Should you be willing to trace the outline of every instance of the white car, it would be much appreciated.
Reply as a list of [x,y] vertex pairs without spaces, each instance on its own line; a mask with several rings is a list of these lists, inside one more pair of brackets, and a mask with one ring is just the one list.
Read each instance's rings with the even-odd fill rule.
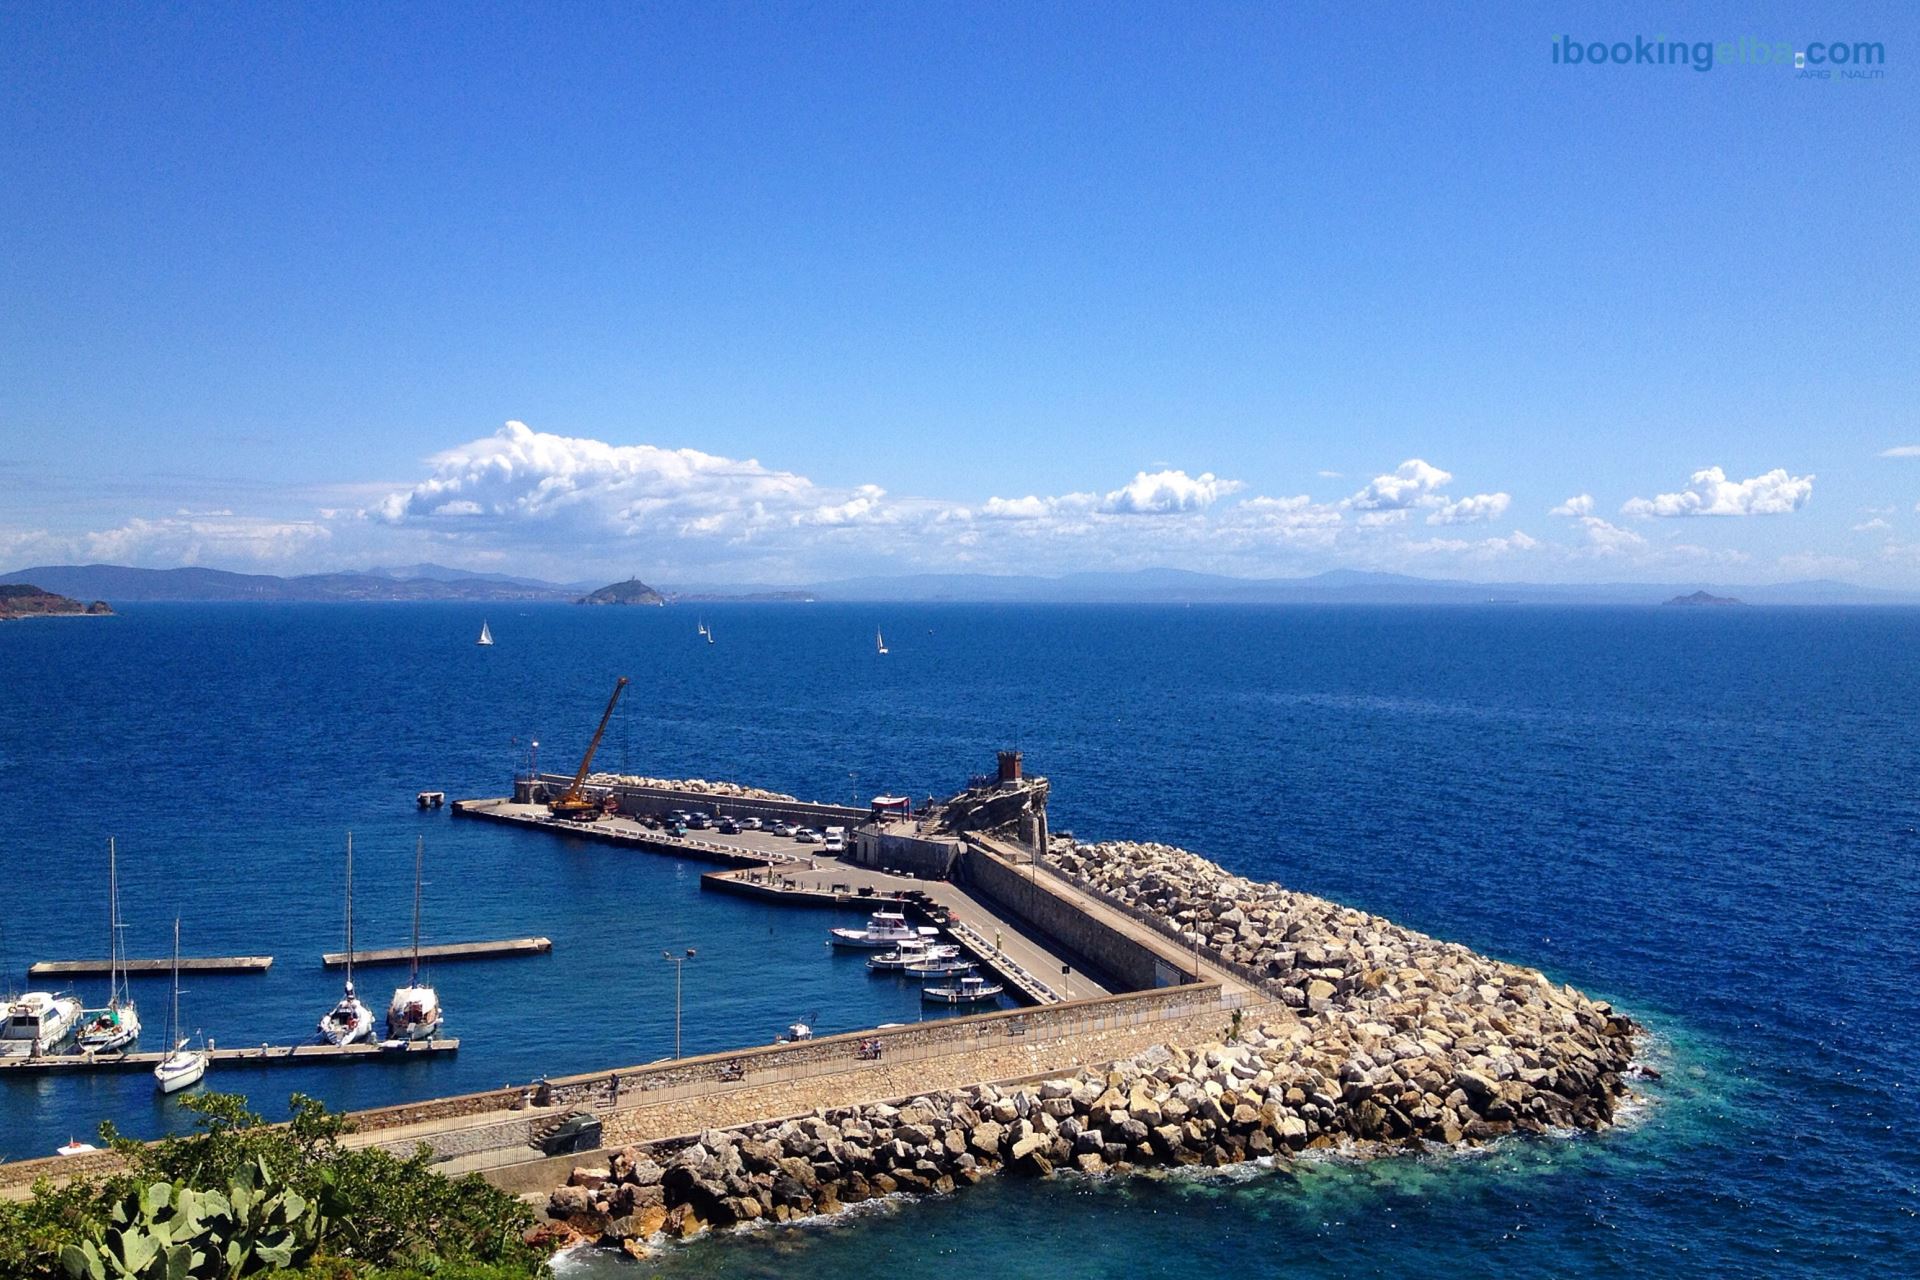
[[794,838],[799,842],[805,844],[819,843],[822,838],[819,833],[811,829],[802,828],[796,832]]

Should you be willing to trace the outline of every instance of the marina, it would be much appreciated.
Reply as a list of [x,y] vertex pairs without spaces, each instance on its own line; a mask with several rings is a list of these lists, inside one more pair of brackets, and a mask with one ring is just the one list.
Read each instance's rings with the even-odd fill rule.
[[[104,959],[41,961],[30,964],[28,975],[35,978],[52,977],[111,976],[117,966],[121,973],[164,974],[172,971],[174,963],[169,957],[149,959]],[[275,958],[269,954],[207,957],[181,956],[178,967],[181,972],[218,973],[263,973],[272,966]]]

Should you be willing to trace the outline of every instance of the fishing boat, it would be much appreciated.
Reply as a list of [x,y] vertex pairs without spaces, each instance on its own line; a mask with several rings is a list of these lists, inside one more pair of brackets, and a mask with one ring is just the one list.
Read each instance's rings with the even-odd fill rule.
[[933,956],[905,967],[902,971],[908,976],[918,978],[959,976],[971,974],[975,969],[975,961],[957,955],[957,950],[955,954],[944,956]]
[[483,624],[476,643],[479,646],[492,646],[494,642],[487,623],[483,618]]
[[951,945],[930,943],[925,937],[915,937],[902,940],[891,950],[869,958],[867,962],[869,968],[877,972],[909,970],[911,966],[956,957],[959,949]]
[[948,985],[924,987],[922,993],[923,1001],[927,1003],[961,1006],[996,1002],[1004,989],[1001,985],[990,983],[977,976],[965,976]]
[[71,995],[34,991],[19,996],[9,1003],[5,1022],[0,1027],[0,1057],[37,1057],[58,1047],[72,1031],[82,1014],[81,1002]]
[[122,1051],[138,1040],[141,1023],[126,983],[123,925],[118,914],[117,880],[117,852],[114,839],[109,837],[110,996],[106,1008],[85,1013],[76,1046],[83,1052],[98,1053]]
[[835,947],[884,951],[893,949],[903,942],[923,939],[936,934],[938,930],[909,926],[904,915],[897,912],[878,911],[873,913],[864,927],[856,928],[843,927],[830,930],[829,942]]
[[180,921],[175,917],[173,938],[172,989],[168,1033],[169,1051],[153,1070],[158,1089],[164,1094],[170,1094],[198,1083],[205,1076],[210,1056],[206,1049],[188,1049],[189,1038],[182,1033],[179,1009],[180,996],[179,973],[179,943]]
[[878,655],[887,655],[889,650],[885,643],[881,631],[877,627],[876,632],[876,650]]
[[326,1043],[342,1046],[373,1038],[374,1016],[357,997],[352,978],[353,944],[352,873],[352,838],[350,832],[347,838],[345,912],[346,972],[343,996],[318,1023],[319,1034]]
[[411,967],[407,984],[395,990],[386,1015],[388,1039],[402,1041],[431,1040],[437,1033],[444,1019],[435,989],[419,980],[419,963],[423,838],[417,838],[415,867]]

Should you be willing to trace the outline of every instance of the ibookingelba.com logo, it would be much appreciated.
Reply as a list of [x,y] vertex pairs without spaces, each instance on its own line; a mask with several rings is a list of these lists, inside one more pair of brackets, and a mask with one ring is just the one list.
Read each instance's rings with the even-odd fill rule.
[[1879,41],[1768,41],[1746,36],[1737,41],[1675,40],[1663,35],[1610,41],[1577,41],[1570,35],[1562,35],[1552,42],[1552,62],[1561,66],[1676,66],[1704,73],[1724,65],[1781,67],[1823,77],[1836,72],[1857,78],[1878,78],[1884,75],[1885,46]]

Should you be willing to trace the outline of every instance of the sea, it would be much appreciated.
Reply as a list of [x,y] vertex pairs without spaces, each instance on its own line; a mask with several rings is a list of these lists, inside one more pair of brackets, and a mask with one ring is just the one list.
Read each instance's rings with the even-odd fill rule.
[[[1618,1129],[1362,1163],[1337,1154],[1207,1176],[989,1183],[937,1201],[890,1201],[843,1218],[679,1245],[644,1263],[577,1253],[559,1264],[567,1276],[845,1276],[902,1272],[1022,1277],[1781,1275],[1914,1275],[1920,1254],[1920,610],[1747,608],[1027,606],[774,603],[603,609],[512,605],[126,605],[118,616],[0,624],[0,854],[3,981],[24,990],[31,960],[99,956],[107,947],[107,839],[116,840],[128,951],[163,957],[177,916],[187,954],[273,954],[266,974],[187,976],[183,1025],[228,1046],[307,1041],[341,985],[318,956],[342,946],[344,842],[354,835],[356,945],[404,945],[410,934],[415,843],[424,840],[423,935],[430,942],[545,934],[551,955],[433,966],[459,1052],[444,1059],[283,1069],[217,1064],[206,1082],[279,1117],[296,1091],[352,1109],[644,1062],[685,1053],[765,1043],[796,1019],[830,1032],[924,1016],[915,989],[832,956],[822,939],[838,917],[701,893],[698,864],[418,810],[414,794],[504,795],[516,770],[575,765],[619,675],[632,679],[595,764],[627,773],[736,780],[825,801],[951,794],[1010,747],[1052,782],[1052,825],[1082,838],[1158,840],[1542,970],[1615,1003],[1650,1029],[1643,1056],[1656,1068]],[[0,1156],[39,1156],[107,1121],[136,1136],[180,1130],[191,1117],[134,1073],[0,1079]],[[148,1048],[165,1040],[167,979],[134,981]],[[405,969],[361,970],[356,980],[377,1012]],[[89,1005],[105,999],[104,979],[72,984]]]

